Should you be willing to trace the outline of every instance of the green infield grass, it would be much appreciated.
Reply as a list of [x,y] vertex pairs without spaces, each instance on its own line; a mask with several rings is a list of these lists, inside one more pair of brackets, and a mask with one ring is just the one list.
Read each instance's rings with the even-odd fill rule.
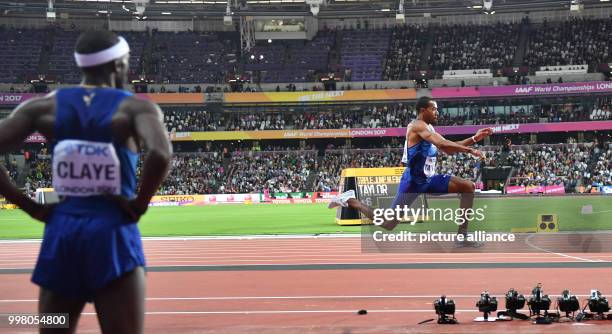
[[[140,227],[143,236],[191,236],[288,234],[361,233],[361,226],[340,226],[335,223],[336,210],[327,210],[327,204],[267,205],[225,205],[170,207],[152,207],[141,220]],[[513,228],[536,227],[537,214],[557,214],[560,230],[588,231],[597,230],[612,230],[612,196],[533,196],[522,197],[478,198],[475,203],[475,208],[484,208],[484,221],[471,223],[470,230],[503,231],[509,232]],[[31,219],[20,210],[0,210],[0,239],[41,238],[44,225]],[[413,226],[402,224],[400,228],[415,231],[455,231],[457,227],[453,222],[427,221]],[[453,209],[458,207],[458,199],[429,199],[430,208],[436,207]]]

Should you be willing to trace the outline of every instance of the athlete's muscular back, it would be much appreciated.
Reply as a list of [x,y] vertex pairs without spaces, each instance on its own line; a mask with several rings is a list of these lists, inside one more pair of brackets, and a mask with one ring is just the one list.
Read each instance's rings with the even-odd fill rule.
[[[163,121],[163,116],[161,110],[156,104],[131,96],[124,99],[112,117],[111,128],[114,143],[126,147],[134,152],[138,152],[140,147],[148,151],[148,156],[144,163],[141,187],[137,199],[130,201],[119,199],[120,203],[134,218],[138,218],[146,210],[148,203],[165,177],[168,169],[171,156],[171,147]],[[51,143],[54,139],[54,131],[56,119],[56,103],[55,94],[51,93],[45,97],[32,99],[22,104],[6,119],[0,122],[0,154],[6,153],[21,146],[26,137],[34,132],[40,132]],[[11,185],[5,174],[0,176],[0,186],[5,189],[7,199],[18,205],[28,212],[29,207],[34,205],[28,202],[26,198],[18,196],[13,189],[7,189]]]
[[[132,151],[137,152],[142,143],[147,148],[155,149],[167,146],[167,133],[162,124],[163,118],[161,111],[156,105],[148,101],[139,99],[135,97],[126,97],[113,116],[111,124],[112,133],[115,144],[126,146]],[[11,143],[12,147],[19,146],[26,136],[37,130],[51,142],[54,138],[55,114],[56,109],[55,94],[53,93],[45,97],[33,99],[25,103],[14,112],[7,120],[7,124],[0,125],[0,152],[6,151],[5,143]]]

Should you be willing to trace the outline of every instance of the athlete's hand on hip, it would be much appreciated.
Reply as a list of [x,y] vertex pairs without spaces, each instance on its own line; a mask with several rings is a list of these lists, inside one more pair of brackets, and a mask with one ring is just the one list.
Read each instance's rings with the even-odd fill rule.
[[482,128],[481,130],[480,128],[474,136],[477,142],[493,134],[493,129],[491,128]]
[[124,196],[112,195],[108,195],[107,197],[116,202],[121,208],[133,221],[138,222],[141,217],[148,210],[148,206],[143,207],[137,199],[128,199]]
[[40,204],[36,202],[32,201],[32,205],[21,209],[24,211],[31,217],[44,223],[45,223],[50,216],[56,204]]

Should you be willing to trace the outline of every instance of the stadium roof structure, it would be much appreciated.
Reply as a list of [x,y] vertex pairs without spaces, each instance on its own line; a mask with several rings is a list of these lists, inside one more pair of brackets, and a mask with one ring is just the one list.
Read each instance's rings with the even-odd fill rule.
[[[277,15],[310,16],[310,3],[320,4],[319,18],[381,17],[394,17],[399,11],[401,1],[405,17],[428,15],[432,17],[484,13],[488,3],[492,3],[491,11],[498,13],[517,13],[533,11],[541,11],[570,9],[572,3],[588,8],[612,6],[612,2],[597,0],[427,0],[227,0],[61,0],[51,0],[55,12],[71,18],[90,18],[110,15],[112,19],[120,20],[133,18],[135,16],[146,16],[151,20],[174,20],[200,18],[221,17],[226,14],[227,2],[230,1],[232,16],[264,16]],[[9,16],[44,17],[49,7],[49,0],[35,0],[21,1],[12,0],[10,1],[0,1],[0,16]]]

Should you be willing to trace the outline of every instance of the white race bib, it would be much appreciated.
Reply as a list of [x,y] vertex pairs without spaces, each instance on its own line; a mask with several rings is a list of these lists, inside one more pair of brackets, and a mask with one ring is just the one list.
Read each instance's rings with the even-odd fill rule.
[[430,177],[431,177],[435,174],[436,164],[436,157],[427,157],[424,166],[424,172],[425,176]]
[[59,196],[68,196],[83,197],[110,194],[121,195],[121,180],[120,163],[113,144],[78,140],[64,140],[55,145],[52,165],[53,173],[53,189]]

